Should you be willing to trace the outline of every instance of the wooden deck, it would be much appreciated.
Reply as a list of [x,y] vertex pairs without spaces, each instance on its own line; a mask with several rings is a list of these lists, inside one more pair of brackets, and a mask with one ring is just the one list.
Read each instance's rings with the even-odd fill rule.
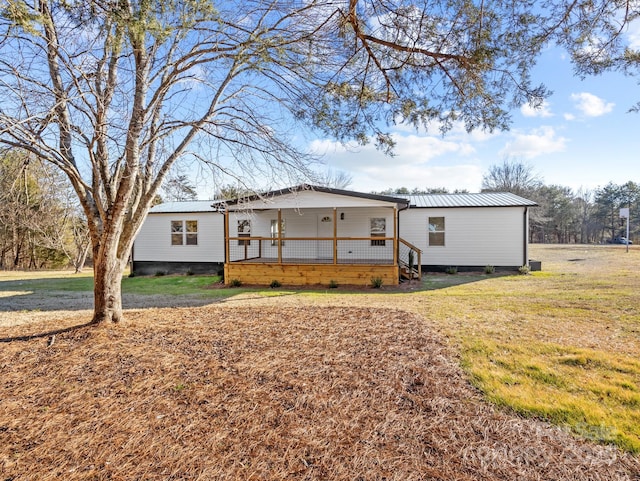
[[234,278],[245,284],[270,285],[273,280],[277,281],[284,285],[328,285],[332,280],[339,285],[358,285],[363,286],[370,285],[373,278],[381,278],[384,285],[397,285],[399,281],[399,271],[397,265],[389,264],[333,264],[332,260],[328,263],[304,263],[304,261],[298,261],[294,263],[280,263],[276,261],[272,263],[244,261],[225,264],[225,283],[229,284]]

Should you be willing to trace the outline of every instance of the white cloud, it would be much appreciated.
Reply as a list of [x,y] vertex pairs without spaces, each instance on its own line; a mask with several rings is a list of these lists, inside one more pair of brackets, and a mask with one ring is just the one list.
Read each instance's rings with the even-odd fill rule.
[[431,136],[407,135],[393,134],[397,143],[394,150],[395,156],[390,157],[376,150],[372,144],[362,147],[353,145],[345,146],[330,140],[315,140],[310,146],[310,150],[318,154],[323,154],[328,168],[349,172],[353,177],[353,184],[348,187],[351,189],[366,192],[383,190],[395,187],[419,188],[432,187],[443,187],[451,190],[458,189],[479,190],[482,174],[480,167],[472,157],[476,152],[472,144],[464,141],[458,142],[444,138]]
[[523,116],[528,117],[539,117],[543,118],[552,117],[553,113],[551,112],[549,103],[547,101],[543,101],[543,103],[537,108],[534,107],[529,103],[522,105],[520,110]]
[[577,93],[571,94],[570,98],[574,101],[576,109],[580,111],[584,115],[588,117],[596,117],[601,116],[612,111],[615,104],[606,102],[602,99],[588,92]]
[[483,142],[491,139],[501,134],[497,131],[491,132],[480,129],[476,129],[470,132],[467,132],[463,121],[453,121],[451,128],[447,130],[444,136],[441,135],[441,122],[435,120],[430,122],[428,132],[421,127],[417,129],[412,125],[405,124],[401,124],[394,126],[395,133],[402,133],[413,134],[421,137],[426,136],[430,136],[436,138],[443,138],[450,141],[471,142]]
[[629,24],[628,29],[626,34],[628,38],[629,42],[629,47],[633,49],[640,49],[640,21],[636,20]]
[[333,167],[343,170],[355,171],[380,166],[385,166],[391,164],[396,167],[418,165],[424,164],[438,157],[446,155],[466,156],[471,155],[475,150],[469,142],[455,142],[432,136],[406,135],[392,134],[396,144],[394,151],[395,157],[390,157],[377,150],[374,145],[359,146],[355,144],[344,146],[340,143],[328,140],[316,140],[311,143],[310,150],[317,154],[325,155]]
[[464,189],[474,192],[479,191],[482,179],[482,170],[480,166],[471,163],[447,166],[407,166],[400,168],[396,168],[393,163],[393,159],[389,159],[389,166],[376,166],[354,174],[353,183],[349,188],[357,191],[368,192],[385,190],[389,188],[405,187],[409,189],[418,188],[445,188],[451,191],[458,189]]
[[512,135],[513,140],[507,142],[505,146],[500,152],[501,156],[530,159],[541,155],[564,151],[566,147],[567,138],[557,136],[553,128],[549,126],[543,126],[527,133],[515,131]]

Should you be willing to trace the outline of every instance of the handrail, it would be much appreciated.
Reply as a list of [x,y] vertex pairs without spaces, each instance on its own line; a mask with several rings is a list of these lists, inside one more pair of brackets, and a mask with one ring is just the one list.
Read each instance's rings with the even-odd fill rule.
[[417,253],[417,264],[411,268],[416,269],[418,274],[418,279],[421,280],[422,270],[422,263],[421,258],[422,250],[418,248],[414,245],[403,239],[399,237],[398,239],[399,243],[403,245],[409,249]]
[[399,237],[398,239],[400,243],[404,244],[406,246],[412,250],[416,251],[416,252],[420,253],[423,251],[414,245],[410,243],[402,238]]

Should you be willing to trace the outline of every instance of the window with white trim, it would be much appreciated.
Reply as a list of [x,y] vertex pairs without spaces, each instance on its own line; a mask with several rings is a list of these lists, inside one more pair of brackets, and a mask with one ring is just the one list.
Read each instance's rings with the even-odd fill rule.
[[[249,219],[237,220],[237,229],[238,237],[242,237],[249,238],[251,235],[251,223]],[[238,239],[238,245],[251,245],[251,240],[247,239]]]
[[[386,218],[370,218],[370,237],[386,237]],[[385,246],[387,241],[383,239],[372,239],[370,246]]]
[[178,221],[171,221],[171,245],[175,246],[184,245],[198,245],[198,220],[180,220]]
[[428,246],[445,246],[445,217],[428,217]]

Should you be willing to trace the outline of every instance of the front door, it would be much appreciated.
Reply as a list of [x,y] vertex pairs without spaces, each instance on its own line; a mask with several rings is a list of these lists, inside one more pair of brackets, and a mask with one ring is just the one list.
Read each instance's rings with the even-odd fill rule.
[[325,238],[325,240],[317,240],[317,259],[333,259],[333,237],[334,233],[332,212],[325,214],[318,214],[317,219],[317,238]]

